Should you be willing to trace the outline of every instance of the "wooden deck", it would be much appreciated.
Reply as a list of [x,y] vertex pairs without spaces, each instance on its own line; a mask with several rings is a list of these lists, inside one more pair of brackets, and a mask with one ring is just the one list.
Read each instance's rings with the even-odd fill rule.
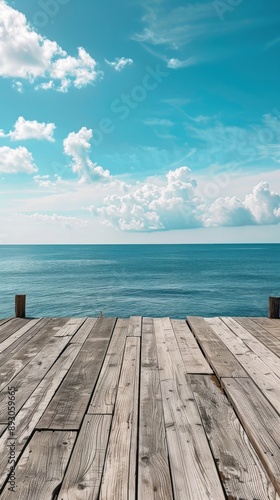
[[136,317],[122,319],[104,318],[10,319],[0,321],[0,498],[4,500],[106,500],[217,500],[224,499],[255,500],[280,499],[280,320],[261,318],[210,318],[188,317],[187,321]]

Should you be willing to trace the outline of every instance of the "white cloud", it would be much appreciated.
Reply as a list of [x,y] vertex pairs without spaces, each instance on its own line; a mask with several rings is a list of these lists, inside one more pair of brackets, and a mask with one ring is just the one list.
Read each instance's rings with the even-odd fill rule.
[[23,84],[21,82],[17,81],[15,81],[12,86],[18,93],[23,93]]
[[133,64],[133,60],[130,58],[120,57],[122,58],[116,58],[115,61],[109,62],[111,61],[105,60],[107,64],[111,66],[117,71],[122,71],[125,67]]
[[91,146],[90,141],[93,136],[92,130],[84,127],[77,133],[71,132],[63,142],[64,148],[64,153],[72,158],[72,165],[71,165],[73,172],[79,174],[81,182],[88,182],[92,181],[101,182],[108,182],[113,181],[109,171],[102,168],[95,163],[94,164],[90,158]]
[[176,58],[172,58],[168,60],[167,61],[167,67],[173,69],[179,69],[193,65],[197,63],[197,62],[196,58],[192,57],[188,57],[190,58],[184,60],[180,60]]
[[6,134],[0,129],[0,137],[10,137],[14,141],[25,140],[29,139],[46,140],[54,143],[53,135],[56,127],[54,123],[42,123],[35,121],[30,121],[26,120],[22,117],[19,117],[14,126],[14,130]]
[[127,193],[116,193],[105,197],[102,206],[94,206],[88,207],[92,214],[96,215],[108,226],[114,227],[122,231],[144,232],[196,228],[197,227],[242,226],[249,225],[268,225],[280,223],[280,194],[273,192],[269,187],[268,183],[259,183],[250,194],[246,195],[243,201],[235,196],[231,197],[219,198],[212,202],[207,203],[201,196],[196,181],[192,177],[190,169],[186,167],[180,167],[167,173],[165,181],[156,179],[152,182],[138,183],[133,186],[127,186]]
[[172,4],[165,2],[159,2],[154,4],[154,8],[148,6],[146,10],[146,14],[141,18],[144,25],[143,31],[134,35],[133,39],[140,42],[146,42],[155,45],[166,45],[174,49],[180,48],[201,35],[205,35],[206,31],[209,31],[208,24],[209,20],[215,19],[216,33],[222,29],[218,24],[216,17],[216,13],[211,2],[203,3],[196,2],[183,7],[168,8]]
[[[44,89],[53,88],[65,92],[72,85],[78,89],[94,82],[100,74],[96,69],[97,65],[96,61],[81,47],[78,50],[78,57],[69,56],[57,43],[46,38],[34,31],[28,23],[26,18],[23,14],[9,6],[4,1],[0,1],[0,57],[1,61],[0,72],[0,76],[5,77],[25,79],[32,83],[39,78],[48,80],[46,86],[40,84],[35,87]],[[16,83],[18,90],[23,88]],[[54,83],[50,84],[53,79]]]
[[39,185],[39,187],[46,188],[52,188],[56,189],[59,185],[65,183],[60,176],[56,175],[55,176],[55,181],[52,181],[49,175],[37,175],[33,177],[35,183]]
[[202,225],[198,215],[197,205],[198,201],[195,195],[196,182],[191,177],[191,173],[189,167],[183,167],[167,173],[164,185],[154,183],[138,184],[132,187],[129,193],[124,195],[111,195],[105,198],[104,206],[98,208],[90,207],[91,211],[103,219],[104,223],[125,231],[152,231],[198,227]]
[[24,147],[21,147],[14,149],[5,146],[0,148],[0,172],[10,174],[23,173],[30,174],[38,171],[38,169],[34,162],[32,154]]

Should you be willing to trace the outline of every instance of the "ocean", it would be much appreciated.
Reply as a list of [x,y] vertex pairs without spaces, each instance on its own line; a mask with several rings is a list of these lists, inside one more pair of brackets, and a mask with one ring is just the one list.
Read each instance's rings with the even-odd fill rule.
[[280,244],[227,244],[223,245],[60,245],[28,246],[0,246],[0,318],[14,316],[14,294],[27,294],[27,315],[31,317],[50,316],[54,317],[85,316],[97,316],[101,314],[108,316],[128,317],[134,315],[153,317],[169,316],[173,318],[183,318],[187,315],[216,316],[267,316],[268,295],[280,296]]

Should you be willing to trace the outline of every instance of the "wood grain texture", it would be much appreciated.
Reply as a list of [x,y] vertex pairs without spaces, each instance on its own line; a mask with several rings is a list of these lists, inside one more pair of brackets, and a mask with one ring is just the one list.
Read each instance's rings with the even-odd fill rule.
[[257,339],[265,345],[269,349],[280,358],[280,338],[276,337],[269,332],[263,328],[256,322],[249,318],[235,317],[237,318],[232,318],[236,321],[255,337]]
[[117,396],[115,409],[113,417],[112,426],[105,463],[104,471],[100,495],[100,500],[135,500],[136,496],[136,480],[137,446],[138,410],[140,355],[140,337],[127,337]]
[[3,342],[8,339],[19,330],[22,328],[27,326],[27,328],[30,321],[31,320],[27,319],[14,318],[8,322],[4,322],[0,327],[0,343],[1,353],[4,349],[2,347]]
[[37,319],[36,319],[28,321],[28,323],[23,326],[5,340],[1,342],[0,347],[0,353],[2,353],[17,340],[27,333],[30,329],[41,321],[41,318]]
[[39,353],[14,377],[5,377],[5,381],[8,385],[0,391],[0,423],[7,423],[7,410],[5,402],[8,400],[8,388],[11,384],[15,388],[16,394],[16,414],[18,412],[41,381],[59,356],[62,351],[66,346],[68,342],[68,338],[53,338],[47,345],[43,347]]
[[32,332],[32,336],[29,340],[25,339],[25,342],[21,343],[11,351],[2,353],[0,360],[1,361],[0,368],[0,390],[2,390],[12,378],[16,376],[24,367],[30,363],[46,344],[51,341],[54,334],[53,329],[49,327],[49,322],[43,322],[43,324],[39,323],[33,328],[36,330]]
[[72,338],[70,342],[71,343],[83,344],[88,337],[92,331],[94,326],[95,326],[97,319],[98,318],[87,318],[86,320],[76,333]]
[[242,340],[235,335],[224,323],[220,318],[210,318],[206,320],[211,327],[224,343],[246,371],[255,383],[274,407],[280,414],[280,380],[278,377],[263,359],[251,351]]
[[279,319],[259,318],[250,318],[254,321],[277,338],[279,338],[280,336],[280,321]]
[[78,436],[71,459],[58,496],[58,500],[98,500],[107,445],[109,437],[110,428],[112,417],[108,415],[86,415]]
[[87,411],[90,414],[112,414],[114,409],[123,355],[125,343],[128,331],[129,319],[118,319],[106,354],[94,393]]
[[55,337],[59,337],[72,336],[77,332],[84,323],[86,319],[87,318],[70,318],[63,327],[58,330],[55,335]]
[[79,429],[92,395],[94,387],[99,375],[115,323],[115,319],[101,318],[94,326],[95,333],[85,341],[81,348],[78,356],[45,412],[39,423],[39,428],[62,430],[71,430]]
[[41,432],[36,432],[26,447],[22,456],[16,468],[16,493],[9,490],[7,484],[1,496],[1,500],[14,500],[16,495],[16,500],[37,500],[41,499],[48,500],[53,500],[53,495],[55,490],[61,482],[73,447],[76,436],[76,432],[66,432],[60,431],[58,432],[45,431]]
[[275,489],[271,481],[265,471],[261,462],[230,403],[228,401],[216,378],[202,375],[189,375],[191,384],[207,436],[228,498],[235,498],[267,500],[274,500],[277,498]]
[[170,320],[178,343],[182,358],[184,362],[185,368],[187,373],[192,373],[213,374],[213,370],[211,368],[197,342],[193,334],[184,320]]
[[208,499],[215,500],[224,499],[224,495],[217,471],[194,398],[191,388],[185,377],[182,359],[174,333],[169,318],[154,320],[157,343],[160,379],[163,402],[164,416],[173,485],[174,500],[197,499]]
[[158,368],[156,341],[153,325],[153,320],[143,318],[142,343],[141,361],[140,408],[139,443],[138,472],[138,499],[161,500],[173,500],[171,476],[169,468],[162,400]]
[[279,416],[275,410],[269,405],[266,399],[257,388],[251,379],[228,379],[224,378],[221,383],[237,414],[265,468],[278,493],[280,493],[280,421]]
[[140,316],[131,316],[130,319],[129,323],[128,336],[135,336],[140,337],[141,335],[142,321],[142,317]]
[[191,329],[203,351],[209,363],[215,372],[216,376],[220,379],[223,377],[246,377],[247,373],[242,367],[220,338],[215,333],[203,318],[187,316],[187,322]]
[[260,357],[265,364],[280,378],[280,358],[272,352],[265,346],[255,337],[237,322],[231,318],[226,317],[221,319],[233,332],[238,338],[242,340],[247,347],[259,357]]
[[[16,460],[25,446],[27,441],[37,425],[41,417],[78,354],[80,346],[76,345],[72,345],[67,347],[47,374],[29,398],[18,414],[16,420]],[[7,447],[7,441],[10,437],[7,429],[0,438],[0,490],[7,476],[7,468],[9,453]]]
[[[21,336],[16,340],[1,353],[0,354],[0,365],[3,365],[7,360],[11,360],[12,356],[18,358],[20,353],[21,354],[27,351],[32,352],[35,346],[44,345],[53,337],[55,333],[57,328],[65,323],[65,319],[56,319],[44,318],[35,325],[26,331],[26,333]],[[24,319],[19,321],[25,321]]]

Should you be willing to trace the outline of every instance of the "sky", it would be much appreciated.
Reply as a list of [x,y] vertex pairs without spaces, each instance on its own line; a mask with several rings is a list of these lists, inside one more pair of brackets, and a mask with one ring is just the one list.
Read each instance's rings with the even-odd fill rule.
[[280,106],[279,83],[280,38],[279,33],[280,10],[278,1],[248,0],[181,1],[177,0],[104,0],[100,2],[85,0],[28,0],[0,1],[0,244],[111,243],[200,243],[280,242]]

